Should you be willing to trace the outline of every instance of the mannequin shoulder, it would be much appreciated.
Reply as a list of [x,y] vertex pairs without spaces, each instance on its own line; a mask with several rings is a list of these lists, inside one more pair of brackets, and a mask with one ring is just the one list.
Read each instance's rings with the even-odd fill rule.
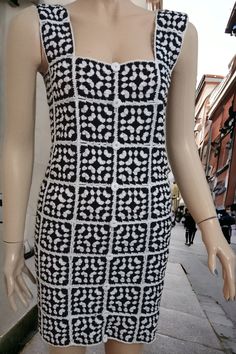
[[186,47],[189,48],[194,45],[196,46],[198,42],[198,34],[197,29],[193,23],[189,21],[188,20],[186,28],[183,38],[182,52]]
[[37,10],[35,5],[31,5],[23,9],[19,10],[19,12],[12,17],[9,23],[9,31],[13,31],[17,32],[18,30],[23,31],[28,31],[31,33],[36,26],[37,28],[38,22],[38,17]]
[[14,47],[21,51],[26,50],[34,56],[38,55],[40,48],[39,25],[39,21],[36,7],[35,5],[31,5],[26,8],[21,10],[11,18],[8,25],[6,42],[9,47],[13,49]]

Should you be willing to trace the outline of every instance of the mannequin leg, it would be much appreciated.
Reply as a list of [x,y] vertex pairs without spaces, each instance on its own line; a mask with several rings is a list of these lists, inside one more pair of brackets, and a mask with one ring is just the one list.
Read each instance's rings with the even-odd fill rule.
[[106,342],[105,344],[105,353],[108,354],[143,354],[143,343],[134,343],[128,344],[111,339]]
[[49,344],[49,354],[85,354],[86,352],[86,346],[76,346],[58,347],[54,346]]

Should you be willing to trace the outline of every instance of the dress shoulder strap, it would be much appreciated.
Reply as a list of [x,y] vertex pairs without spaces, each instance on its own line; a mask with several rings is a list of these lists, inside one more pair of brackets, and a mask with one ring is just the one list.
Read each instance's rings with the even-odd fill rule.
[[181,50],[182,45],[185,32],[187,27],[188,21],[188,16],[186,13],[167,9],[164,9],[159,11],[157,22],[156,46],[157,58],[158,61],[165,66],[167,66],[171,73],[176,63]]
[[40,31],[40,35],[43,48],[49,64],[62,56],[69,55],[73,54],[73,40],[69,22],[68,14],[66,10],[63,6],[56,4],[51,4],[41,3],[36,5],[37,11],[39,17]]

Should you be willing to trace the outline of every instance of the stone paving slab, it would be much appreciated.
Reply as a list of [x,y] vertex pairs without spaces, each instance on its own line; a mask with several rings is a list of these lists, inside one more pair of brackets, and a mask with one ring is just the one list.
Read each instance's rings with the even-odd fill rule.
[[212,302],[202,302],[201,300],[200,304],[201,302],[201,307],[202,307],[204,311],[208,312],[217,313],[215,314],[225,315],[225,313],[221,307],[216,303]]
[[159,329],[158,333],[162,334],[179,339],[186,340],[194,342],[218,349],[222,349],[221,345],[210,324],[206,318],[202,318],[178,311],[169,309],[161,308],[161,314],[159,322]]
[[[218,258],[216,265],[218,270],[219,276],[213,276],[208,269],[208,258],[206,250],[201,238],[199,230],[197,231],[194,243],[191,247],[189,247],[187,253],[184,246],[183,233],[183,228],[181,225],[177,225],[172,231],[170,247],[170,252],[169,261],[174,262],[181,263],[181,266],[184,267],[188,279],[196,295],[203,310],[211,324],[211,325],[221,342],[225,353],[230,354],[236,354],[235,346],[236,342],[236,301],[226,301],[223,296],[223,282],[221,265]],[[232,249],[236,252],[236,244],[231,244]]]
[[226,318],[225,313],[224,315],[216,313],[210,311],[206,311],[207,316],[211,323],[214,323],[226,326],[233,327],[234,325],[231,320]]
[[232,352],[232,354],[236,354],[236,342],[234,341],[230,341],[232,340],[225,339],[224,342],[224,347],[229,350],[227,351],[231,354]]
[[236,343],[235,339],[236,333],[235,327],[224,326],[224,325],[214,323],[214,329],[218,335],[224,339],[228,339],[234,341]]
[[157,340],[154,344],[150,344],[150,346],[145,348],[144,354],[223,354],[223,351],[218,350],[207,347],[198,343],[191,342],[184,340],[180,340],[175,338],[169,337],[159,334],[158,333]]
[[168,275],[165,279],[165,288],[171,290],[172,290],[175,292],[184,293],[189,292],[187,293],[192,293],[192,288],[191,288],[188,280],[182,269],[182,273],[181,277],[179,274],[168,274]]
[[166,273],[170,274],[174,274],[183,275],[183,269],[179,263],[175,263],[168,261],[166,269]]
[[179,292],[179,290],[174,291],[170,289],[164,288],[161,301],[161,306],[165,308],[176,310],[194,315],[198,317],[205,318],[205,314],[202,309],[193,291],[192,292],[186,291],[186,293],[184,292]]

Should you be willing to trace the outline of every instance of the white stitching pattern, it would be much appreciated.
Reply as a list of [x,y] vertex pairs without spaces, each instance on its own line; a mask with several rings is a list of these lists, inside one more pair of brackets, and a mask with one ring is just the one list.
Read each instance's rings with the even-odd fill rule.
[[45,342],[58,346],[81,345],[94,345],[112,338],[125,343],[150,343],[156,340],[159,308],[168,256],[171,227],[171,193],[168,178],[169,167],[165,147],[165,113],[170,76],[179,54],[188,18],[186,14],[163,9],[157,13],[153,40],[155,60],[136,60],[119,63],[107,63],[91,58],[75,56],[73,36],[67,11],[62,5],[38,4],[37,9],[39,13],[41,37],[49,65],[48,71],[44,76],[48,102],[52,142],[50,158],[39,191],[35,224],[35,262],[38,286],[38,305],[39,331]]

